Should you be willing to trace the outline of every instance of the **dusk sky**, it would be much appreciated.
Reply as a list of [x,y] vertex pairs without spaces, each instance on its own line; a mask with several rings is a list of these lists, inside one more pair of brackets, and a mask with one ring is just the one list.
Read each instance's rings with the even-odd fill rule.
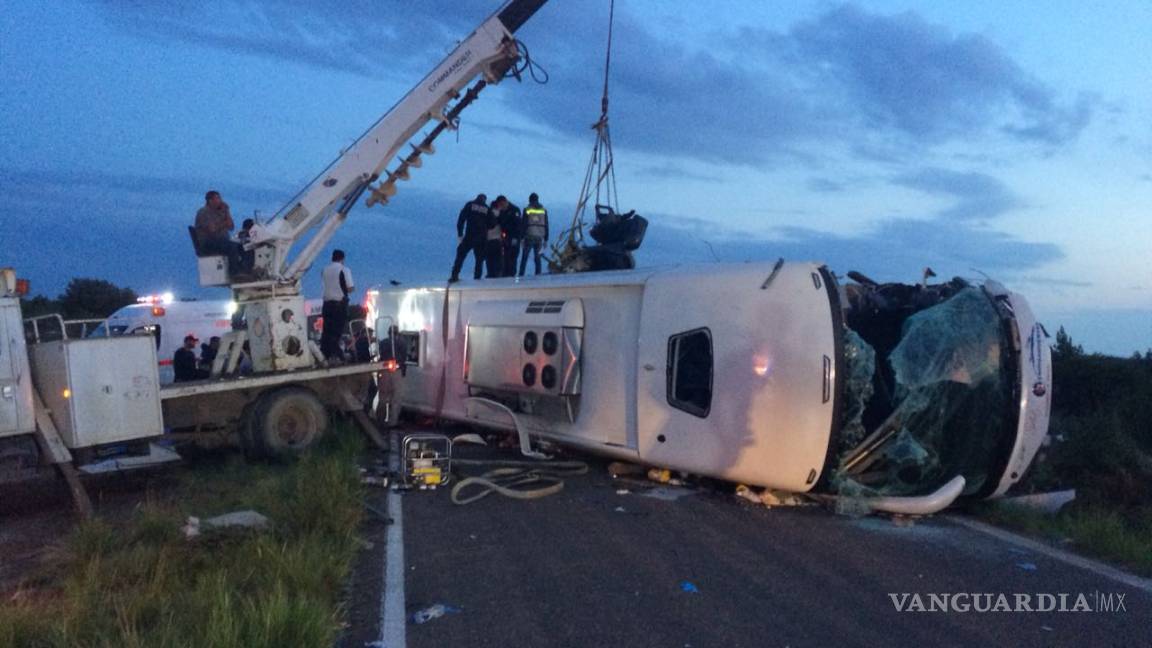
[[[856,269],[879,280],[916,282],[927,265],[942,278],[989,276],[1026,295],[1053,336],[1061,324],[1085,350],[1126,356],[1152,347],[1152,7],[1148,0],[1066,1],[672,2],[617,0],[610,115],[621,205],[649,218],[648,238],[636,255],[641,265],[779,258],[826,262],[839,276]],[[0,263],[31,279],[33,292],[56,296],[72,276],[104,278],[142,293],[172,290],[183,296],[228,298],[226,289],[200,289],[187,229],[208,188],[219,189],[237,217],[270,217],[500,5],[492,0],[315,2],[300,0],[51,2],[0,0],[0,180],[8,205],[0,221]],[[464,114],[460,132],[446,135],[387,207],[356,207],[332,244],[345,250],[360,287],[395,279],[406,284],[446,280],[455,248],[455,214],[476,193],[503,194],[522,205],[534,190],[550,210],[554,234],[570,221],[595,136],[588,127],[598,118],[609,1],[551,0],[517,34],[549,76],[548,84],[508,81],[486,90]],[[305,284],[308,297],[318,296],[318,263]]]

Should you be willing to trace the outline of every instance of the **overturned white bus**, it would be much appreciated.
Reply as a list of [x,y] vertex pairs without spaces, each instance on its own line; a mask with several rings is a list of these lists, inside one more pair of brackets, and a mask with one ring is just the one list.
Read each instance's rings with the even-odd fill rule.
[[922,514],[944,508],[957,499],[999,496],[1021,478],[1046,435],[1049,411],[1050,351],[1025,299],[990,280],[977,285],[958,278],[942,284],[879,284],[861,276],[843,286],[825,266],[780,261],[776,263],[716,264],[488,280],[425,288],[381,290],[375,300],[378,332],[395,323],[407,343],[409,367],[397,393],[399,407],[496,428],[519,427],[531,435],[613,457],[757,486],[869,499],[875,509]]

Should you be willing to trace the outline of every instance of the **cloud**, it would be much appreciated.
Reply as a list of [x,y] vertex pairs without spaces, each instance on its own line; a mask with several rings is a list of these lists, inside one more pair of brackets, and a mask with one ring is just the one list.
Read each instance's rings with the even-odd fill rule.
[[[725,163],[766,167],[786,162],[811,161],[815,151],[839,147],[853,157],[891,163],[907,160],[908,154],[951,142],[998,138],[1053,149],[1074,140],[1090,121],[1096,101],[1085,95],[1069,100],[1021,68],[1000,46],[982,35],[953,33],[910,12],[887,17],[844,4],[783,32],[747,26],[715,35],[710,50],[694,49],[673,38],[652,31],[626,11],[618,12],[610,86],[614,124],[627,132],[617,140],[642,151]],[[585,40],[579,49],[565,49],[549,63],[555,82],[520,108],[570,136],[581,136],[595,110],[600,81],[588,71],[602,69],[598,51],[590,51]],[[565,43],[564,34],[551,34],[548,44]]]
[[846,188],[846,183],[825,178],[813,178],[808,181],[807,186],[809,190],[818,193],[838,193],[843,192]]
[[627,169],[629,176],[640,179],[673,180],[683,180],[720,183],[723,179],[717,174],[708,174],[689,170],[678,164],[667,163],[658,165],[646,165]]
[[200,46],[378,79],[419,61],[427,61],[429,53],[447,53],[447,48],[463,37],[492,12],[494,4],[481,0],[427,0],[417,3],[383,3],[370,0],[351,0],[328,5],[300,0],[270,2],[257,0],[233,3],[169,2],[164,3],[103,1],[103,15],[110,23],[146,39],[167,42],[174,40]]
[[[648,153],[764,168],[783,163],[813,161],[835,146],[858,158],[904,160],[907,152],[962,139],[997,136],[1053,148],[1073,140],[1091,120],[1096,100],[1085,96],[1069,101],[1021,68],[1001,47],[980,34],[952,33],[913,14],[884,15],[843,4],[782,32],[754,27],[731,28],[697,45],[685,45],[683,36],[657,32],[650,22],[622,7],[616,14],[610,87],[612,127],[621,145]],[[394,75],[409,83],[487,16],[494,6],[487,0],[382,3],[371,0],[350,0],[335,8],[301,0],[274,2],[250,0],[236,4],[116,2],[105,0],[102,13],[120,29],[160,42],[180,42],[373,78]],[[548,85],[524,90],[525,98],[509,105],[557,134],[581,140],[589,139],[588,126],[599,114],[604,51],[598,40],[584,36],[603,33],[607,16],[582,6],[547,4],[519,33],[552,78]]]
[[962,220],[994,218],[1023,204],[1019,198],[999,180],[987,174],[972,172],[962,173],[939,168],[926,168],[895,178],[892,183],[932,194],[950,196],[956,199],[955,205],[941,212],[938,216],[945,219],[958,219]]
[[984,131],[997,122],[998,114],[1008,111],[1014,117],[998,127],[1016,139],[1058,145],[1075,138],[1091,118],[1093,101],[1084,95],[1070,106],[1059,103],[1054,90],[1024,72],[1001,48],[984,36],[973,34],[954,34],[909,12],[893,16],[874,15],[851,5],[842,5],[817,18],[797,25],[789,36],[806,63],[818,70],[818,80],[831,84],[858,108],[866,126],[893,129],[921,140],[942,141]]

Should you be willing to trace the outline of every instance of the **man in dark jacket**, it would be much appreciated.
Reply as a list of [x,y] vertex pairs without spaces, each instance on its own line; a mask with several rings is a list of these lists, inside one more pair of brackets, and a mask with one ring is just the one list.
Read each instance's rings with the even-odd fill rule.
[[173,359],[174,381],[181,382],[198,380],[207,377],[207,372],[203,372],[197,368],[197,358],[194,350],[199,341],[193,334],[185,335],[183,346],[175,352]]
[[490,209],[489,226],[485,234],[486,238],[485,249],[485,261],[487,269],[487,278],[498,278],[503,276],[504,264],[503,258],[504,250],[504,232],[499,221],[500,216],[509,204],[505,196],[501,195],[494,200]]
[[498,217],[498,221],[502,231],[502,254],[503,258],[502,277],[516,277],[516,268],[520,245],[523,234],[523,223],[520,208],[514,204],[507,202],[507,206],[503,209]]
[[459,272],[469,252],[473,254],[475,263],[474,270],[474,279],[481,279],[482,267],[485,256],[485,248],[486,234],[491,224],[491,216],[487,203],[486,195],[481,193],[472,201],[466,203],[459,214],[456,226],[458,239],[458,246],[449,281],[454,282],[459,280]]

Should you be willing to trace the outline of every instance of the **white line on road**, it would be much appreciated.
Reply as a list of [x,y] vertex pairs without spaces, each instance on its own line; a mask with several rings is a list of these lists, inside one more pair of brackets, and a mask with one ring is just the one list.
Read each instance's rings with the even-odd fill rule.
[[[384,582],[381,604],[380,645],[387,648],[406,648],[405,585],[405,567],[403,539],[402,498],[396,490],[389,491],[387,512],[392,521],[386,533],[386,554],[383,578]],[[389,463],[393,477],[399,474],[399,449],[396,434],[392,433],[390,445],[391,449]]]
[[1052,547],[1048,545],[978,521],[956,515],[947,515],[946,519],[967,528],[981,532],[999,539],[1036,552],[1051,558],[1086,570],[1128,586],[1152,594],[1152,580],[1133,575],[1094,560],[1089,559]]

